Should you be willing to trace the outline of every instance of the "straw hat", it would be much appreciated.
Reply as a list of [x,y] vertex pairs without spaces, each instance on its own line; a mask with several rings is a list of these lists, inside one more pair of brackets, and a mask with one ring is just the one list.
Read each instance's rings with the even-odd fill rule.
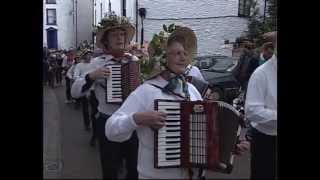
[[154,47],[156,43],[152,43],[155,37],[154,37],[149,45],[148,49],[150,60],[155,60],[156,62],[152,64],[154,65],[152,70],[149,76],[148,75],[148,79],[151,79],[156,76],[159,75],[162,70],[165,68],[161,66],[160,61],[164,62],[167,60],[164,58],[166,47],[167,49],[167,43],[168,39],[170,39],[176,36],[180,36],[184,38],[185,39],[185,43],[183,45],[190,56],[190,64],[192,60],[196,55],[197,53],[197,39],[195,34],[193,30],[185,26],[179,25],[180,26],[175,26],[173,32],[171,33],[170,34],[168,38],[164,38],[164,39],[159,46],[162,51],[159,56],[159,52],[156,52],[158,47]]
[[101,41],[105,32],[106,32],[113,29],[123,29],[126,33],[126,43],[130,43],[130,42],[135,34],[135,28],[129,21],[126,17],[120,17],[115,14],[110,14],[110,15],[102,19],[99,25],[95,31],[96,31],[96,44],[99,48],[103,49],[105,48],[102,42]]
[[271,42],[275,42],[277,37],[277,31],[271,31],[273,32],[269,32],[265,33],[262,35],[265,40]]
[[85,55],[89,53],[93,53],[93,51],[89,49],[85,48],[87,49],[84,49],[80,52],[79,57],[80,59]]

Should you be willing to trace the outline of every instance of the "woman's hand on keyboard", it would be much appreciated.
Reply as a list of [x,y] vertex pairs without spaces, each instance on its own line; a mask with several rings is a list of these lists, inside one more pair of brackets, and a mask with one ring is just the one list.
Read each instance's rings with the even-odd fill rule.
[[166,115],[165,113],[156,111],[150,111],[148,112],[143,112],[135,113],[133,116],[133,118],[137,125],[149,126],[155,129],[159,129],[165,125]]
[[90,79],[94,80],[102,78],[107,78],[110,74],[110,69],[107,67],[102,67],[94,71],[89,74]]

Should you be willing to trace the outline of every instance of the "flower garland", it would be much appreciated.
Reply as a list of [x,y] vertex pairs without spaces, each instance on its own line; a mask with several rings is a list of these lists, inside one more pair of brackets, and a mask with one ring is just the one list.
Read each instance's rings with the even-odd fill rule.
[[165,69],[166,59],[166,49],[167,41],[170,35],[174,32],[176,28],[175,24],[171,24],[167,27],[164,23],[163,26],[163,30],[158,33],[159,34],[154,34],[154,35],[148,46],[148,50],[149,58],[143,58],[141,62],[142,62],[141,65],[142,79],[146,79],[149,76],[153,69],[157,68],[158,69],[163,70]]

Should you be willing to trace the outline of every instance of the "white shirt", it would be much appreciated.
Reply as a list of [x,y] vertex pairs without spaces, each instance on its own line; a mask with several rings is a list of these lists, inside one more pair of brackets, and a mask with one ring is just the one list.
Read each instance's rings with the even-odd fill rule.
[[[81,97],[86,96],[88,92],[91,88],[83,92],[82,93],[82,88],[86,83],[86,82],[85,78],[86,74],[90,73],[108,64],[114,64],[115,62],[110,60],[114,58],[113,57],[112,55],[105,55],[105,54],[100,56],[93,59],[90,63],[87,69],[87,72],[84,73],[83,76],[78,77],[71,87],[71,93],[72,97],[77,98]],[[106,79],[102,78],[94,81],[93,86],[96,97],[99,103],[98,108],[97,108],[99,112],[110,115],[120,107],[120,105],[107,103],[105,101],[105,90],[101,85],[105,86],[105,80]],[[137,61],[138,59],[137,57],[133,56],[132,55],[132,60]]]
[[68,57],[64,54],[62,54],[63,61],[62,62],[62,67],[64,68],[68,67]]
[[[154,111],[154,99],[164,99],[175,100],[179,99],[175,96],[167,94],[162,92],[162,90],[151,85],[149,83],[155,84],[163,88],[169,81],[164,80],[160,75],[155,78],[147,81],[132,92],[123,104],[107,121],[105,128],[105,133],[108,139],[112,141],[121,142],[128,140],[131,136],[131,135],[135,129],[139,138],[138,161],[138,167],[139,179],[143,178],[152,179],[182,179],[180,178],[186,179],[188,178],[188,174],[186,170],[181,168],[155,169],[154,166],[154,134],[153,130],[149,127],[145,126],[138,126],[133,119],[133,114],[137,112]],[[201,96],[194,86],[188,82],[188,90],[192,101],[198,100],[202,100]]]
[[251,125],[259,131],[265,134],[270,135],[277,136],[277,59],[274,54],[269,60],[262,65],[257,68],[254,72],[250,78],[247,91],[245,106],[245,113],[246,117],[251,123]]
[[73,64],[68,70],[66,76],[70,79],[76,80],[74,78],[74,71],[76,64]]
[[74,73],[74,79],[76,79],[80,77],[84,77],[84,76],[86,73],[87,72],[91,69],[89,69],[90,67],[90,63],[86,63],[83,62],[79,63],[75,66]]
[[190,64],[187,66],[187,68],[186,75],[190,76],[195,77],[203,81],[206,81],[200,71],[199,68]]

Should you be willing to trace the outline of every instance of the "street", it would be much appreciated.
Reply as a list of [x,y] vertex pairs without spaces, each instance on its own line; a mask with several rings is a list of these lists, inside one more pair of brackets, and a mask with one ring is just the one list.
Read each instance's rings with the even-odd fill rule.
[[96,179],[101,178],[101,171],[97,143],[95,147],[91,147],[89,143],[91,136],[91,131],[89,132],[85,131],[82,118],[81,110],[75,110],[72,104],[65,104],[65,86],[53,88],[44,87],[43,91],[44,97],[44,140],[51,140],[44,143],[44,160],[52,166],[53,162],[57,164],[57,168],[52,170],[52,169],[44,167],[44,178],[56,178],[89,179]]
[[[44,178],[54,178],[91,179],[101,179],[101,170],[97,143],[95,147],[90,147],[89,143],[91,136],[91,132],[86,132],[83,123],[81,109],[76,110],[72,104],[65,104],[65,86],[63,85],[52,89],[46,86],[43,89],[43,107],[44,111],[43,124],[43,140]],[[208,179],[245,179],[249,177],[250,171],[250,154],[247,153],[240,157],[236,157],[234,163],[234,169],[231,175],[209,172],[206,173]],[[120,176],[123,177],[123,171]]]

